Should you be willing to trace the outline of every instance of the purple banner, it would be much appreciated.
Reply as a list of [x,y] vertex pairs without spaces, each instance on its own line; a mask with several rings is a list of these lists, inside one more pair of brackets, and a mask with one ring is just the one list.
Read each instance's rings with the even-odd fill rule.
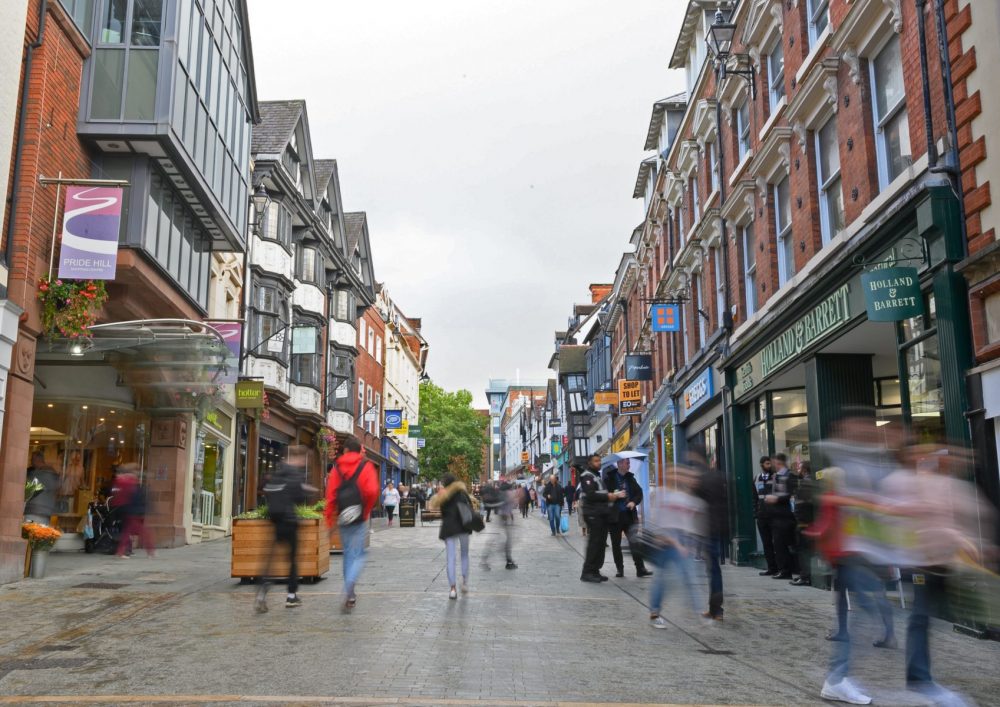
[[242,333],[242,323],[229,321],[205,321],[205,324],[215,329],[224,339],[228,350],[224,368],[218,375],[214,382],[222,385],[233,384],[237,382],[239,374],[239,360],[241,351]]
[[58,278],[70,280],[86,280],[90,279],[111,280],[115,278],[120,220],[122,205],[123,189],[116,187],[101,187],[69,186],[66,191],[66,196]]

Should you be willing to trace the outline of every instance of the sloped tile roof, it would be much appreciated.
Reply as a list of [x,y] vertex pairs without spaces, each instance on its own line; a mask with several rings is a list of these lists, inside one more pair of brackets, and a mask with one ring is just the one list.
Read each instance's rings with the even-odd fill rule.
[[334,159],[314,160],[314,166],[316,181],[316,186],[318,193],[325,192],[331,179],[337,168],[337,161]]
[[352,257],[360,242],[363,237],[364,228],[366,221],[366,212],[351,212],[345,214],[345,220],[347,235],[347,254]]
[[296,126],[304,108],[305,102],[301,99],[284,101],[266,101],[259,104],[261,119],[260,124],[254,127],[252,134],[251,151],[253,155],[264,154],[281,154],[291,138],[292,133]]

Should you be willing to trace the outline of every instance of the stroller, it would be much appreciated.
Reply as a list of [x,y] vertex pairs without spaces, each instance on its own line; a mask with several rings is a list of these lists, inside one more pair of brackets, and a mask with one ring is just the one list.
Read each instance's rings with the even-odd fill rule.
[[88,523],[90,530],[85,533],[86,537],[84,547],[86,553],[102,552],[106,554],[113,554],[116,550],[123,527],[122,509],[118,507],[111,507],[111,497],[103,501],[91,501],[88,505]]

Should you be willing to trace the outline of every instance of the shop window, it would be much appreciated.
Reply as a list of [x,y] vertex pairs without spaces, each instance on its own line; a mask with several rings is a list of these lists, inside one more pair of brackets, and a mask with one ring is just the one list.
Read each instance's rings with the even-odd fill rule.
[[783,49],[780,37],[767,57],[767,62],[769,93],[769,105],[772,112],[776,109],[781,100],[785,97],[785,81]]
[[226,446],[215,439],[202,433],[198,435],[196,442],[195,459],[192,484],[192,519],[195,524],[222,526],[222,493],[224,481],[224,461]]
[[746,310],[747,319],[754,315],[758,307],[757,271],[756,262],[756,242],[753,222],[750,222],[741,228],[741,234]]
[[922,315],[904,320],[901,324],[901,328],[902,338],[904,342],[909,342],[936,330],[936,301],[933,294],[927,294],[924,298],[924,311]]
[[779,287],[783,286],[795,276],[794,249],[794,241],[791,220],[791,201],[789,179],[788,175],[773,187],[775,223],[777,238]]
[[738,153],[740,163],[749,154],[751,145],[750,118],[749,100],[745,98],[739,107],[736,112],[736,117],[738,140]]
[[870,79],[872,88],[874,119],[876,130],[877,156],[880,185],[882,190],[912,164],[912,159],[899,36],[893,33],[888,43],[869,63]]
[[775,392],[772,397],[773,412],[775,416],[803,414],[807,412],[806,394],[804,390],[786,390]]
[[821,227],[822,241],[825,246],[832,238],[845,227],[845,218],[839,157],[839,147],[836,118],[832,117],[815,135],[820,204]]

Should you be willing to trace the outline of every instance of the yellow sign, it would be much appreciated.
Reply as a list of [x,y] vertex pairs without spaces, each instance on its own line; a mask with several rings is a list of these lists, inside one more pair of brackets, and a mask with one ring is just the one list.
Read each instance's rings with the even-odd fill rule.
[[597,405],[618,405],[618,394],[613,391],[596,391],[594,394],[594,403]]
[[530,456],[529,457],[529,452],[525,451],[522,451],[521,456],[521,462],[526,464],[529,460]]
[[398,436],[407,437],[409,432],[409,421],[405,419],[402,420],[399,428],[394,430],[388,430]]
[[264,382],[261,380],[245,380],[236,382],[235,387],[236,409],[262,409],[264,406]]
[[631,428],[627,427],[621,435],[613,441],[611,449],[613,454],[619,452],[625,449],[631,439]]
[[619,379],[618,383],[619,391],[618,395],[619,401],[619,414],[624,415],[630,415],[641,414],[642,410],[642,382]]

